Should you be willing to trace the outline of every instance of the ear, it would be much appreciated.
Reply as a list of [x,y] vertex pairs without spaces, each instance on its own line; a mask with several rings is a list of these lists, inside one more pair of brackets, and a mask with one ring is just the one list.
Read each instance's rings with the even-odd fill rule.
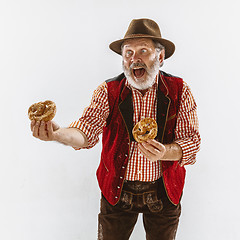
[[161,64],[165,58],[165,49],[162,49],[159,55],[159,60]]

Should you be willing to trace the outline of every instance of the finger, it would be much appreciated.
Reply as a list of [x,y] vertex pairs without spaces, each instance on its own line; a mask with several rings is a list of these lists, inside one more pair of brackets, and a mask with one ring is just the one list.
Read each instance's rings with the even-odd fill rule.
[[160,151],[164,151],[165,150],[165,146],[159,142],[154,139],[148,139],[147,142],[148,143],[152,145],[156,148],[160,150]]
[[45,121],[41,121],[39,129],[39,137],[42,139],[46,139],[47,138],[46,125]]
[[150,144],[147,142],[143,142],[142,144],[145,149],[154,155],[157,155],[162,153],[162,151],[161,151],[154,146]]
[[31,125],[31,130],[33,133],[33,129],[36,123],[36,121],[34,120],[32,120],[31,123],[30,127]]
[[33,136],[37,138],[39,137],[39,129],[40,121],[37,121],[35,125],[33,127]]
[[51,121],[48,121],[47,124],[47,134],[49,139],[53,139],[53,125]]
[[145,148],[141,142],[138,146],[139,148],[139,149],[144,156],[150,160],[156,156],[154,155]]
[[60,127],[56,122],[52,121],[51,120],[53,131],[54,131],[58,130]]

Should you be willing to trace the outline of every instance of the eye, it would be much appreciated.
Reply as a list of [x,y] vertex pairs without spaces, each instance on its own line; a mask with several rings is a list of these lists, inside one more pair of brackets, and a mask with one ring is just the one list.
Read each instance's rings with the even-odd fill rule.
[[132,55],[132,51],[131,50],[127,50],[125,54],[127,57],[131,56]]
[[141,49],[141,53],[147,53],[147,49]]

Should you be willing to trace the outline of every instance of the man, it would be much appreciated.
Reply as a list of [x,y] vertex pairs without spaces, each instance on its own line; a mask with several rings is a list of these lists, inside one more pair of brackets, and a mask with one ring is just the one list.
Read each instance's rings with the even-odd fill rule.
[[[85,109],[83,115],[79,120],[72,123],[69,128],[60,128],[55,122],[31,122],[31,128],[34,136],[45,141],[53,140],[73,147],[77,149],[93,147],[98,141],[99,135],[103,132],[101,161],[97,173],[97,177],[102,194],[99,221],[98,239],[107,239],[122,240],[129,239],[137,219],[139,213],[143,213],[143,220],[146,233],[146,239],[151,240],[159,239],[164,240],[175,239],[181,208],[180,201],[184,184],[185,172],[184,165],[193,164],[196,160],[196,154],[199,150],[200,140],[196,110],[196,104],[189,88],[181,78],[167,74],[159,69],[165,59],[169,58],[174,53],[175,47],[172,42],[161,37],[160,29],[156,23],[149,19],[134,19],[130,24],[124,38],[110,44],[111,49],[122,56],[124,73],[106,81],[95,90],[90,106]],[[156,139],[138,143],[133,138],[132,129],[135,124],[146,117],[154,118],[158,125],[158,133]]]

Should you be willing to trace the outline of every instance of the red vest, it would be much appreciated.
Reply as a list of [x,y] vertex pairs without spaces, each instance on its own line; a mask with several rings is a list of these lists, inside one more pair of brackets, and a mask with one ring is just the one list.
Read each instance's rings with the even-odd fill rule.
[[[100,188],[103,194],[110,204],[115,205],[119,200],[126,172],[130,147],[130,141],[135,141],[132,135],[133,121],[133,110],[132,93],[130,89],[125,86],[126,77],[122,74],[106,81],[108,88],[108,96],[110,111],[106,126],[103,131],[101,160],[97,172],[97,177]],[[176,124],[177,115],[182,93],[183,81],[181,78],[175,77],[160,71],[157,95],[157,112],[158,134],[156,138],[158,141],[165,144],[170,143],[174,140],[174,131]],[[174,205],[178,204],[183,190],[185,177],[185,168],[179,166],[177,161],[161,161],[161,173],[167,194],[170,200]]]

